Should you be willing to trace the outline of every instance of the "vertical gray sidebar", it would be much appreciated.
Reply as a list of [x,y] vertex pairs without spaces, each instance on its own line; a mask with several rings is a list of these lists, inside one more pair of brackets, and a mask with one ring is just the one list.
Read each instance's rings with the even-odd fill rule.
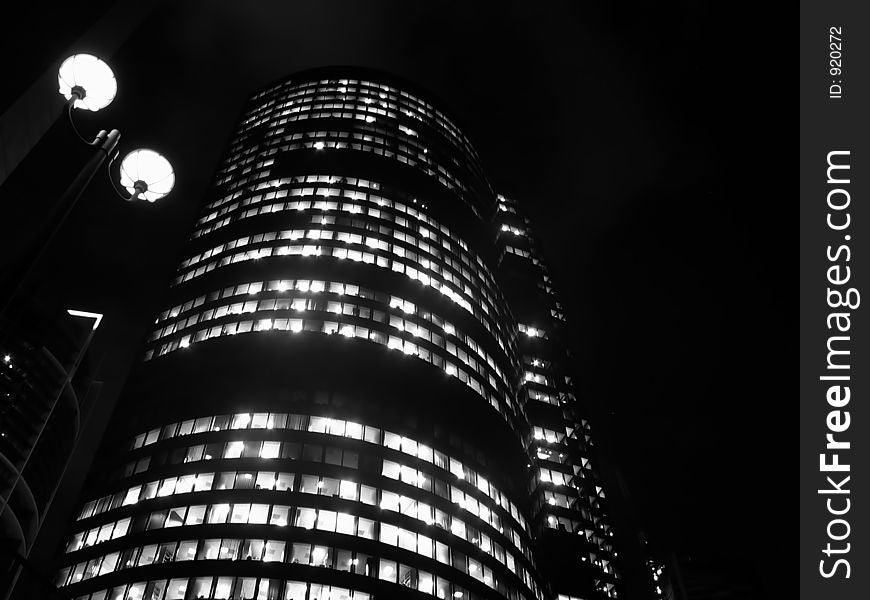
[[[868,312],[870,300],[868,243],[870,239],[870,130],[868,86],[870,79],[870,9],[865,1],[801,1],[800,38],[800,518],[800,579],[802,599],[853,600],[870,598],[870,534],[868,527],[867,479],[870,475],[870,413],[867,409],[870,372]],[[770,539],[773,547],[762,551],[790,551]],[[790,187],[784,180],[782,187],[784,195]]]

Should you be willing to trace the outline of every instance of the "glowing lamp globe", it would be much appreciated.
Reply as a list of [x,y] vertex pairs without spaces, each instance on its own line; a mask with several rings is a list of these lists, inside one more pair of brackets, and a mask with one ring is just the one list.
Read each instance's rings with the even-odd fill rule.
[[75,98],[73,106],[77,108],[97,111],[111,103],[115,96],[117,89],[117,84],[112,70],[105,62],[94,56],[86,54],[76,54],[66,59],[62,64],[58,73],[59,92],[68,100]]
[[153,203],[168,194],[174,186],[175,179],[173,167],[161,154],[149,149],[139,149],[131,152],[122,160],[120,168],[121,185],[131,194],[130,200],[141,198]]

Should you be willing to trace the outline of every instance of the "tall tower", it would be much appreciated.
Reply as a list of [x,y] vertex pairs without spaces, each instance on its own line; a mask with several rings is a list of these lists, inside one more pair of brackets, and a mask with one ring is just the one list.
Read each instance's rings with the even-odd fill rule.
[[[610,551],[602,543],[591,559],[589,543],[603,535],[601,493],[591,499],[583,450],[587,423],[577,420],[570,386],[528,360],[555,360],[557,350],[531,351],[527,323],[518,324],[502,287],[516,283],[497,274],[502,245],[493,243],[501,206],[466,135],[424,92],[379,73],[339,68],[300,73],[253,95],[245,108],[172,283],[170,304],[157,318],[141,365],[124,393],[67,544],[56,582],[73,597],[91,600],[235,599],[286,600],[398,598],[527,599],[617,597],[613,568],[587,566]],[[568,556],[545,550],[554,534]],[[563,448],[570,458],[542,457]]]
[[497,211],[493,219],[496,227],[497,276],[507,295],[520,332],[518,342],[523,371],[518,397],[525,409],[531,433],[526,442],[532,475],[529,486],[531,519],[538,538],[539,557],[555,590],[571,590],[567,597],[618,597],[618,576],[613,527],[608,514],[606,495],[595,454],[591,423],[587,410],[578,400],[570,364],[570,346],[565,324],[566,316],[545,261],[538,249],[531,224],[516,201],[498,193]]

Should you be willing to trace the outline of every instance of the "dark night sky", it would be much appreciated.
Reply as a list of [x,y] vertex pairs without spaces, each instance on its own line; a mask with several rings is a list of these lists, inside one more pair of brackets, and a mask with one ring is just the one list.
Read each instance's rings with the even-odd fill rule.
[[[797,347],[796,335],[784,333],[796,307],[786,300],[784,281],[796,274],[797,263],[785,259],[788,195],[776,190],[778,165],[796,144],[797,131],[785,136],[782,98],[757,88],[751,25],[732,5],[695,3],[498,3],[498,9],[478,3],[218,1],[191,0],[163,3],[110,62],[120,83],[114,104],[95,115],[79,115],[83,130],[116,127],[123,131],[122,152],[148,145],[166,154],[178,171],[177,189],[159,205],[133,207],[112,198],[105,180],[93,183],[58,247],[52,281],[72,298],[102,307],[112,318],[102,343],[120,345],[103,369],[133,357],[181,252],[181,246],[247,93],[301,68],[350,63],[387,70],[425,86],[443,99],[469,131],[497,188],[525,205],[565,301],[576,340],[577,370],[584,398],[597,408],[603,437],[623,471],[641,519],[652,538],[668,548],[753,570],[773,589],[779,578],[768,569],[786,564],[784,552],[762,553],[760,547],[784,544],[773,497],[786,487],[785,460],[778,445],[786,434],[785,354]],[[72,142],[62,122],[41,143],[36,155],[59,161],[55,148]],[[765,71],[763,90],[782,90],[789,71]],[[766,48],[768,64],[780,64],[785,43]],[[34,166],[25,164],[13,178],[30,182]],[[41,182],[38,195],[50,197],[58,182]],[[23,37],[15,42],[25,49],[37,40]],[[104,376],[122,380],[124,368]],[[16,86],[27,85],[25,70]]]

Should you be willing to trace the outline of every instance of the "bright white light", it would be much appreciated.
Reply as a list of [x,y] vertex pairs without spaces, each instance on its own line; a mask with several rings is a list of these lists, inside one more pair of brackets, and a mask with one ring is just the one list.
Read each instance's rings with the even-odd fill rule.
[[366,116],[365,121],[365,122],[370,123],[374,122],[375,120],[376,119],[372,116]]
[[346,325],[341,328],[340,332],[342,336],[349,337],[354,337],[355,333],[355,330],[353,326],[349,325]]
[[322,150],[325,146],[324,142],[317,142],[314,144],[314,148],[317,150]]
[[103,317],[103,315],[99,313],[82,311],[71,309],[67,311],[71,316],[78,317],[89,318],[94,319],[94,323],[91,330],[96,330],[100,323]]
[[59,92],[69,101],[73,96],[73,88],[78,87],[84,90],[84,97],[76,100],[73,106],[77,108],[97,111],[111,103],[117,91],[117,83],[110,67],[97,57],[87,54],[76,54],[66,59],[62,64],[58,72],[58,78]]
[[175,180],[174,170],[169,162],[161,154],[149,149],[139,149],[131,152],[123,159],[120,169],[121,183],[131,195],[136,195],[150,202],[154,202],[168,194],[174,186]]
[[8,363],[11,361],[11,355],[7,354],[4,356],[4,360],[7,364]]

